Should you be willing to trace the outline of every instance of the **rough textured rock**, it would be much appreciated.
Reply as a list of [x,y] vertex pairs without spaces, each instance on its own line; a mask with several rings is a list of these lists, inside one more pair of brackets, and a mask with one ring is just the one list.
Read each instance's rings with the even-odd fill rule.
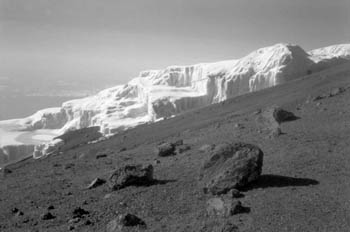
[[128,227],[133,227],[137,226],[140,228],[146,228],[146,224],[143,220],[136,216],[128,213],[129,214],[120,215],[115,219],[110,221],[107,225],[106,228],[106,232],[117,232],[128,231]]
[[154,180],[153,179],[153,166],[149,164],[150,165],[127,165],[120,168],[119,168],[113,172],[109,178],[108,183],[111,189],[116,190],[132,185],[147,185],[151,184]]
[[215,195],[220,194],[227,193],[230,189],[243,187],[255,180],[260,176],[262,170],[263,160],[263,153],[257,146],[243,143],[237,143],[233,144],[225,143],[217,146],[206,161],[201,169],[200,180],[202,181],[202,185],[205,191],[208,191]]
[[175,151],[176,147],[173,143],[164,142],[166,143],[163,143],[159,145],[158,144],[157,151],[157,155],[161,157],[163,157],[175,155]]

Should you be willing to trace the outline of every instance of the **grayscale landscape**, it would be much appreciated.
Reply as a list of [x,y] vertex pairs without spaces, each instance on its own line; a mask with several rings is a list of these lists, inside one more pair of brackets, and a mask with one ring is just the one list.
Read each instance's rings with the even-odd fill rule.
[[125,231],[180,232],[266,232],[297,231],[346,232],[350,230],[350,71],[350,3],[344,0],[328,1],[322,0],[292,1],[268,0],[263,2],[237,0],[143,1],[100,1],[0,0],[0,135],[0,231],[74,231],[121,232]]

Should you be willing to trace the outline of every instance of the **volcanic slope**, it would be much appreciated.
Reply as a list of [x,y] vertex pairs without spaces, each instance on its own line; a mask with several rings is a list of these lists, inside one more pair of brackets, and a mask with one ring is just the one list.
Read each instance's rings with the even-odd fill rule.
[[[108,140],[67,150],[62,153],[37,160],[28,159],[8,166],[5,170],[0,181],[0,231],[105,231],[107,223],[117,217],[118,213],[131,213],[141,218],[148,225],[142,231],[209,231],[223,231],[222,226],[226,223],[236,224],[238,231],[264,231],[268,232],[295,231],[350,231],[350,126],[350,64],[345,64],[271,88],[237,97],[152,124],[139,126],[116,135]],[[240,141],[254,144],[260,147],[264,153],[264,162],[262,176],[253,184],[243,191],[244,197],[239,198],[243,205],[250,208],[250,212],[229,217],[206,217],[206,201],[213,196],[203,193],[198,184],[199,169],[207,153],[198,151],[204,144],[219,144],[217,143]],[[132,186],[115,191],[110,190],[107,183],[92,189],[85,189],[94,178],[107,179],[116,166],[128,164],[150,164],[154,165],[154,176],[158,181],[148,186]],[[265,109],[276,105],[294,113],[299,119],[281,124],[282,135],[274,137],[267,131],[261,128],[258,118]],[[181,139],[192,148],[178,155],[167,157],[157,157],[153,149],[162,141],[175,141]],[[79,207],[89,212],[78,220],[74,218],[73,211]],[[41,215],[48,211],[49,205],[53,220],[43,220]],[[138,227],[131,227],[130,231],[137,231]]]

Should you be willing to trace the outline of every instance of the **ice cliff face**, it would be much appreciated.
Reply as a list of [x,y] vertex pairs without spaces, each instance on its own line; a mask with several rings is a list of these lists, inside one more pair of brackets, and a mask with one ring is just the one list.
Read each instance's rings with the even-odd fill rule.
[[28,130],[47,129],[59,129],[63,132],[76,129],[93,126],[99,126],[104,134],[114,133],[144,123],[151,122],[197,108],[222,101],[243,94],[274,86],[326,68],[331,65],[350,59],[350,45],[338,45],[314,50],[308,53],[298,46],[289,44],[278,44],[273,46],[260,49],[238,60],[231,60],[214,63],[205,63],[187,66],[171,66],[161,70],[142,71],[137,78],[132,79],[129,83],[104,90],[93,96],[66,102],[59,108],[53,108],[42,110],[31,116],[21,120],[21,124]]

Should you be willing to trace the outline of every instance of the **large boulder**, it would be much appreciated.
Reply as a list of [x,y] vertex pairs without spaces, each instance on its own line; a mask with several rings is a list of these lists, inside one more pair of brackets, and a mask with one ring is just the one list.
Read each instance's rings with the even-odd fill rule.
[[279,107],[274,107],[273,109],[272,107],[273,116],[276,121],[276,122],[280,123],[288,121],[291,121],[297,119],[297,117],[291,112],[285,110]]
[[176,147],[176,145],[172,143],[166,142],[163,143],[157,146],[157,155],[161,157],[171,156],[177,154],[175,153]]
[[149,164],[150,165],[127,165],[117,169],[113,172],[109,178],[108,183],[111,189],[116,190],[132,185],[138,185],[136,186],[144,185],[148,185],[152,183],[153,183],[154,179],[153,178],[153,166]]
[[201,169],[200,178],[201,183],[205,191],[215,195],[224,194],[235,188],[242,188],[258,178],[261,174],[263,162],[263,153],[257,146],[243,143],[235,143],[233,144],[226,143],[217,145],[203,165]]

